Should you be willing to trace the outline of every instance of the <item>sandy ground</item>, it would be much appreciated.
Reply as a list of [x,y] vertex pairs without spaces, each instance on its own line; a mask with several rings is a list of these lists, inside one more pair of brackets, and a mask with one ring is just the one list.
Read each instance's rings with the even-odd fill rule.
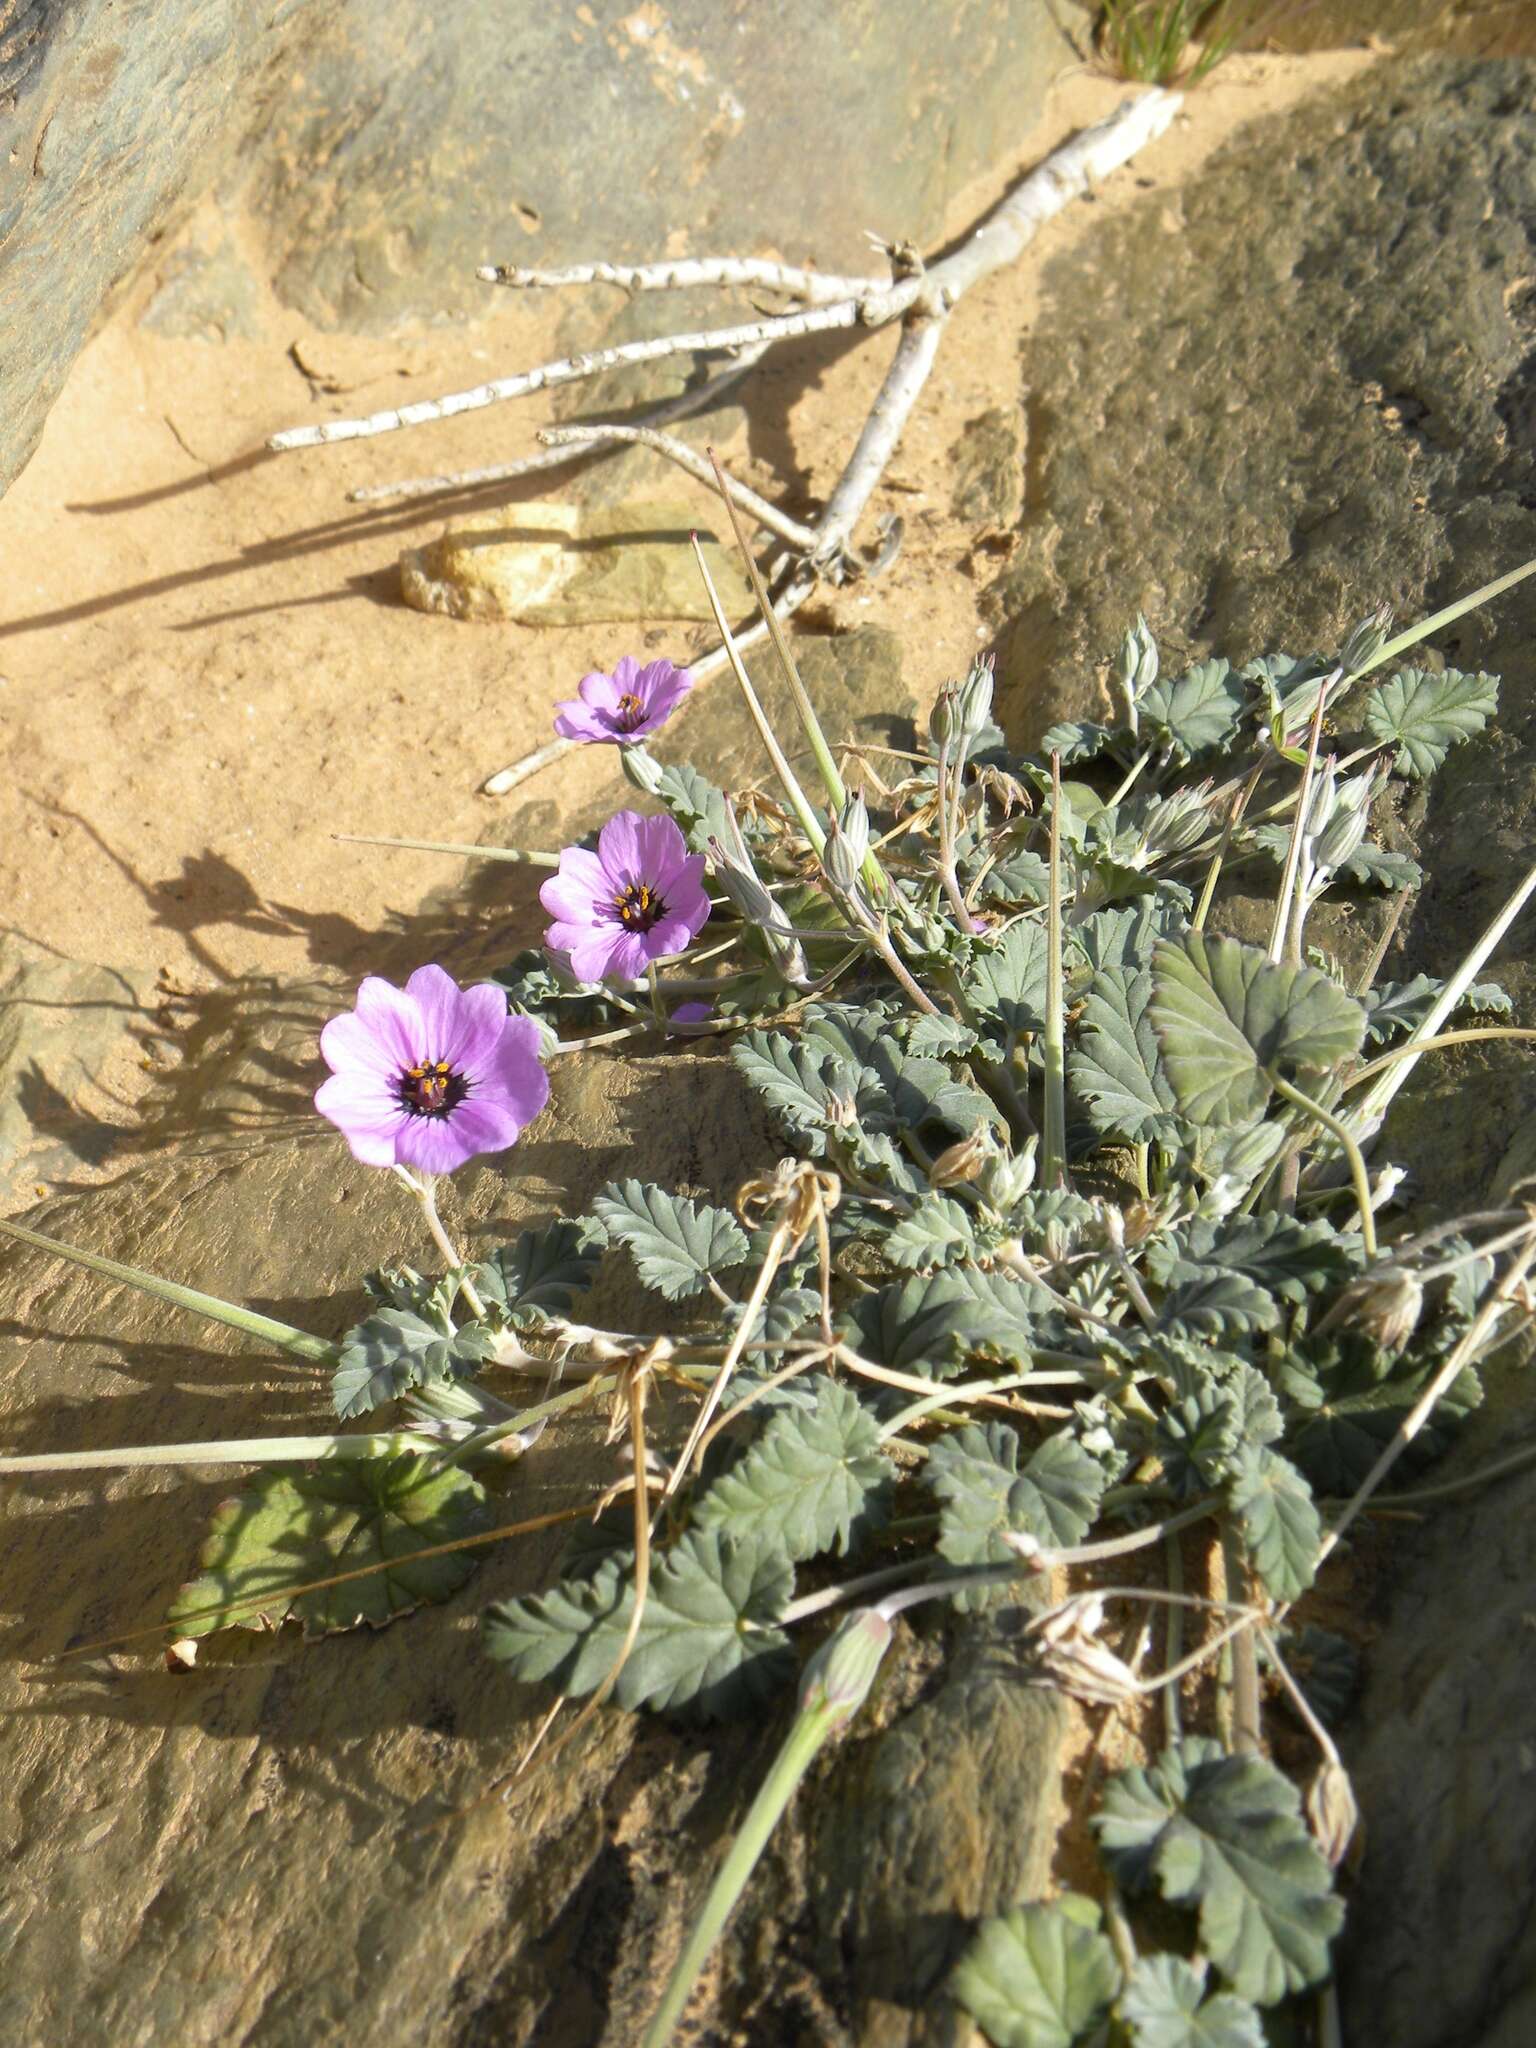
[[[0,883],[6,931],[69,959],[101,964],[192,998],[246,976],[354,978],[377,962],[378,939],[457,872],[439,857],[336,846],[330,834],[351,829],[466,842],[495,837],[506,814],[533,793],[573,810],[612,774],[605,749],[567,759],[503,804],[478,793],[485,776],[548,738],[551,702],[643,639],[639,626],[556,629],[463,623],[409,611],[398,597],[397,554],[440,530],[442,504],[350,508],[350,487],[497,460],[528,450],[548,411],[538,399],[387,437],[276,457],[260,451],[274,429],[457,389],[557,353],[555,294],[477,325],[368,342],[316,333],[269,299],[259,340],[173,340],[144,328],[139,318],[178,254],[171,245],[79,358],[32,463],[0,504],[0,558],[8,567],[0,628],[0,713],[10,771],[0,789]],[[953,320],[925,398],[871,510],[903,514],[906,544],[888,573],[815,608],[820,633],[873,621],[913,647],[906,674],[919,695],[965,668],[979,638],[977,596],[1000,562],[972,559],[973,537],[951,517],[952,448],[966,420],[1018,397],[1018,342],[1041,307],[1041,270],[1113,209],[1162,188],[1177,232],[1176,186],[1238,127],[1347,76],[1370,56],[1334,53],[1320,58],[1238,58],[1193,97],[1170,135],[1044,231],[1021,263],[968,294]],[[833,484],[890,356],[891,336],[788,344],[741,387],[748,423],[720,452],[740,476],[803,515]],[[1013,164],[957,197],[950,226],[959,235],[1056,141],[1117,103],[1126,88],[1080,72],[1065,75]],[[131,1121],[146,1049],[127,1038],[94,1114]],[[643,644],[681,654],[707,645],[704,627],[651,628]],[[558,476],[523,495],[558,496]]]

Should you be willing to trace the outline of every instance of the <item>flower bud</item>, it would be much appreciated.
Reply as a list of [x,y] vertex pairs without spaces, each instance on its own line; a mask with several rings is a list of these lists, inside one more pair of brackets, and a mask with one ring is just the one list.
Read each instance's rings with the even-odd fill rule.
[[712,835],[708,841],[714,876],[722,891],[746,923],[761,927],[771,927],[780,921],[776,905],[753,868],[738,861],[727,849],[718,837]]
[[1402,1348],[1418,1324],[1423,1305],[1423,1284],[1405,1267],[1388,1263],[1359,1277],[1343,1294],[1339,1307],[1342,1320],[1372,1340],[1382,1350],[1393,1351]]
[[1134,626],[1126,632],[1113,664],[1113,675],[1124,703],[1127,723],[1133,736],[1138,728],[1138,704],[1140,696],[1154,683],[1160,670],[1157,646],[1144,617],[1139,612]]
[[960,737],[967,743],[975,740],[990,720],[994,691],[995,679],[991,659],[984,658],[977,661],[958,690],[955,709],[956,721]]
[[655,796],[660,792],[663,772],[662,765],[651,756],[643,745],[621,744],[619,750],[621,765],[626,778],[636,787],[648,795]]
[[1183,789],[1158,799],[1150,806],[1140,826],[1140,834],[1146,858],[1158,858],[1179,853],[1196,844],[1208,831],[1210,824],[1209,804],[1211,785],[1209,780],[1199,786]]
[[928,731],[931,744],[936,751],[952,744],[959,729],[957,712],[958,704],[958,686],[948,683],[939,693],[928,720]]
[[799,1699],[801,1713],[829,1710],[837,1722],[851,1718],[866,1698],[892,1638],[892,1623],[874,1607],[851,1613],[809,1661],[802,1675]]
[[1359,1824],[1359,1810],[1348,1775],[1337,1759],[1329,1759],[1320,1766],[1305,1795],[1306,1810],[1312,1833],[1329,1865],[1336,1869],[1346,1856]]
[[1363,774],[1348,778],[1334,791],[1331,815],[1316,835],[1311,850],[1313,860],[1317,867],[1331,871],[1343,866],[1351,859],[1365,838],[1369,823],[1369,810],[1377,788],[1373,774]]
[[979,1190],[990,1207],[1005,1215],[1032,1189],[1036,1178],[1038,1139],[1032,1135],[1021,1148],[1008,1155],[998,1155],[984,1162],[979,1177]]
[[1393,618],[1392,608],[1383,604],[1356,626],[1347,638],[1338,664],[1346,678],[1357,675],[1376,660],[1385,645]]

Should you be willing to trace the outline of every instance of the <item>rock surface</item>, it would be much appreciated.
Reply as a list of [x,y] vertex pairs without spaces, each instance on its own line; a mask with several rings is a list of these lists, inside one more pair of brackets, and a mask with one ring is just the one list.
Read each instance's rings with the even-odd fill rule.
[[[372,0],[365,9],[290,0],[253,10],[236,0],[164,0],[152,10],[101,0],[0,0],[0,105],[9,113],[10,149],[0,164],[0,329],[13,339],[0,366],[0,488],[25,463],[70,364],[111,292],[216,181],[232,215],[248,211],[261,249],[261,280],[316,324],[383,333],[405,323],[485,314],[500,298],[474,279],[477,264],[501,260],[550,264],[736,250],[868,267],[864,229],[931,242],[955,188],[1017,147],[1067,50],[1043,0],[966,0],[941,12],[906,0],[897,9],[791,0],[768,10],[740,0],[518,10],[514,22],[491,0],[428,12],[403,0]],[[155,320],[177,332],[231,333],[250,319],[253,281],[219,243],[157,293]]]
[[[991,590],[1005,712],[1020,737],[1035,738],[1040,717],[1100,715],[1104,664],[1136,609],[1145,610],[1174,673],[1187,657],[1330,647],[1379,600],[1416,620],[1536,555],[1536,292],[1536,65],[1436,60],[1377,67],[1364,82],[1239,138],[1181,193],[1111,222],[1054,275],[1053,311],[1023,351],[1032,501],[1015,561]],[[1533,2037],[1536,1777],[1530,1744],[1533,1489],[1527,1476],[1450,1509],[1406,1552],[1378,1645],[1353,1757],[1367,1828],[1364,1868],[1342,1949],[1346,2038],[1408,2048],[1510,2048]],[[1385,971],[1448,973],[1529,866],[1536,843],[1536,578],[1434,636],[1446,661],[1504,677],[1497,729],[1461,750],[1399,821],[1427,872]],[[1432,1205],[1463,1210],[1484,1198],[1509,1148],[1502,1184],[1530,1166],[1536,1083],[1527,1054],[1482,1048],[1443,1061],[1401,1097],[1381,1150],[1413,1166]],[[1536,988],[1530,912],[1493,968],[1528,1018]],[[1328,942],[1363,949],[1342,917]]]

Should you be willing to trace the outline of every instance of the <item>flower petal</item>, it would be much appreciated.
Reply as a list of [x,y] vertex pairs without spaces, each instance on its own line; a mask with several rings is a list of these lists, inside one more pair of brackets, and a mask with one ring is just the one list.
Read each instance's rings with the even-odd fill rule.
[[445,1116],[407,1116],[396,1138],[395,1155],[397,1163],[431,1173],[450,1173],[482,1150],[476,1138],[465,1132],[457,1110]]
[[574,927],[556,927],[552,930],[560,934],[558,943],[569,951],[574,972],[580,981],[587,983],[601,982],[614,970],[612,962],[616,947],[628,937],[616,922],[596,929],[581,930]]
[[641,863],[641,841],[639,828],[648,822],[636,811],[623,811],[616,814],[604,825],[599,836],[598,854],[610,894],[638,879],[654,880]]
[[385,1166],[395,1163],[395,1135],[408,1116],[402,1104],[379,1085],[372,1085],[361,1075],[341,1075],[324,1082],[314,1097],[316,1109],[337,1126],[360,1163]]
[[368,1026],[402,1071],[426,1056],[420,1010],[413,998],[381,977],[368,976],[360,983],[355,1003],[356,1014]]
[[[669,815],[635,817],[637,874],[651,884],[669,903],[674,887],[686,873],[689,859],[686,842],[680,829]],[[696,874],[702,874],[703,856],[693,856]]]
[[470,1095],[460,1109],[494,1102],[520,1129],[532,1122],[547,1104],[550,1091],[549,1078],[540,1054],[541,1032],[532,1018],[507,1015],[492,1055],[472,1072]]
[[611,678],[615,701],[623,694],[643,694],[638,686],[643,682],[643,674],[634,656],[626,654],[620,657],[616,663]]
[[580,742],[613,742],[618,736],[603,724],[599,715],[576,703],[563,703],[556,706],[554,729],[559,736]]
[[329,1019],[320,1032],[320,1051],[333,1073],[363,1073],[375,1075],[381,1080],[391,1079],[402,1070],[402,1062],[393,1047],[392,1034],[381,1034],[372,1023],[351,1011]]

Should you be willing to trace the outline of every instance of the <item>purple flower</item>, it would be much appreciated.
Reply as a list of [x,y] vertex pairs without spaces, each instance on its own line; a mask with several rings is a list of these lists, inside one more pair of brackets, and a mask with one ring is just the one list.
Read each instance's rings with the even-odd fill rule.
[[582,742],[631,742],[657,730],[693,686],[692,674],[663,658],[640,667],[634,657],[621,656],[611,676],[597,671],[586,674],[578,685],[579,698],[556,705],[555,731],[563,737]]
[[650,961],[684,951],[705,923],[711,910],[702,883],[704,856],[689,855],[681,831],[670,817],[617,813],[601,831],[596,852],[572,847],[561,852],[558,873],[542,885],[539,899],[555,921],[545,932],[546,945],[569,954],[573,973],[582,982],[641,975]]
[[315,1107],[341,1129],[355,1158],[368,1165],[413,1167],[428,1173],[449,1172],[476,1156],[510,1147],[549,1099],[549,1082],[539,1054],[540,1031],[533,1019],[508,1013],[504,992],[491,984],[462,990],[442,967],[428,964],[411,975],[403,991],[376,975],[361,981],[354,1011],[328,1020],[320,1035],[321,1051],[332,1072],[315,1095]]

